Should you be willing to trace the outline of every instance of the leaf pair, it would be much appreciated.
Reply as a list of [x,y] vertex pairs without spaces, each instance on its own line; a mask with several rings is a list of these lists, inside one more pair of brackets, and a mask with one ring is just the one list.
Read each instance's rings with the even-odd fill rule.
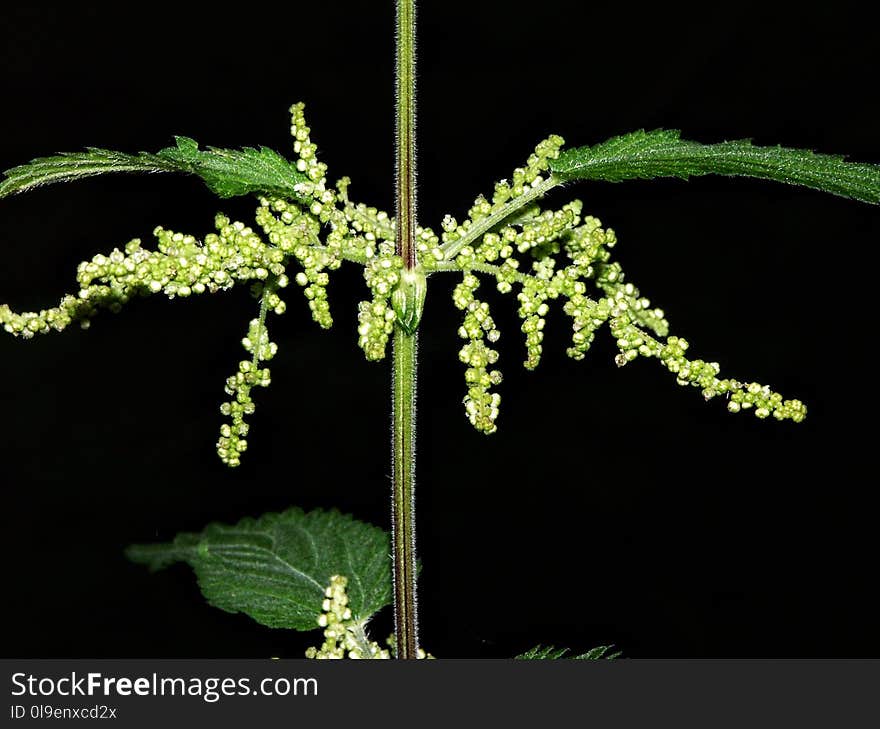
[[[743,140],[708,145],[681,139],[678,130],[642,130],[616,137],[597,145],[568,149],[551,162],[551,170],[558,181],[591,180],[617,181],[663,177],[687,178],[707,174],[750,177],[803,186],[873,204],[880,204],[880,165],[845,161],[844,157],[778,146],[762,147]],[[142,152],[135,155],[96,148],[37,159],[9,170],[0,185],[0,198],[56,182],[65,182],[108,173],[139,172],[143,173],[180,172],[199,176],[217,196],[224,198],[259,193],[298,199],[297,185],[308,181],[308,177],[281,155],[266,147],[237,150],[212,148],[200,150],[196,142],[188,137],[176,137],[176,147],[168,147],[154,154]]]

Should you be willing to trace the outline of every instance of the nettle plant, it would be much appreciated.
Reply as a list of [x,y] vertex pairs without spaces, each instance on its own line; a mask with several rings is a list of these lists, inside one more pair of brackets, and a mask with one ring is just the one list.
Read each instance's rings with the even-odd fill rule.
[[[481,291],[491,287],[514,298],[525,344],[525,368],[534,369],[540,363],[546,314],[558,305],[571,320],[570,358],[584,359],[597,333],[604,328],[617,343],[616,365],[623,366],[639,358],[654,359],[682,386],[697,389],[706,400],[722,400],[729,412],[799,422],[807,415],[804,404],[759,383],[723,375],[719,364],[692,357],[687,339],[670,335],[667,319],[626,276],[612,254],[618,238],[575,199],[556,209],[542,207],[541,199],[553,189],[578,180],[617,181],[712,174],[752,177],[805,186],[868,203],[880,204],[880,167],[795,149],[754,146],[746,140],[706,145],[684,140],[674,130],[636,131],[593,146],[568,148],[558,135],[540,142],[522,166],[476,201],[461,219],[447,215],[435,229],[417,224],[415,172],[415,12],[413,0],[397,1],[397,167],[395,216],[350,199],[346,176],[331,185],[300,103],[292,107],[293,160],[267,148],[204,149],[186,136],[156,153],[127,154],[99,149],[38,159],[8,171],[0,186],[0,197],[101,174],[176,172],[199,176],[218,197],[256,196],[255,226],[217,214],[214,231],[203,238],[156,227],[154,248],[137,239],[78,265],[75,290],[50,309],[19,313],[0,305],[0,321],[7,332],[25,339],[77,325],[86,328],[101,310],[119,311],[132,297],[154,295],[180,299],[249,285],[259,306],[241,343],[247,353],[228,380],[216,453],[228,467],[239,467],[246,457],[255,390],[270,385],[269,363],[278,347],[270,338],[270,317],[284,314],[290,288],[301,288],[315,322],[324,329],[333,324],[327,290],[332,274],[344,264],[361,265],[368,295],[358,305],[357,341],[368,361],[386,360],[391,344],[393,446],[392,533],[332,510],[306,513],[296,508],[227,526],[212,524],[200,533],[181,534],[170,544],[131,546],[128,557],[155,570],[179,561],[192,565],[206,600],[223,610],[245,613],[265,626],[302,630],[324,629],[324,643],[306,654],[318,658],[413,658],[425,655],[418,642],[415,533],[416,376],[419,329],[430,279],[444,274],[459,278],[451,302],[461,313],[459,358],[464,374],[463,411],[471,426],[488,435],[496,430],[500,409],[498,353],[493,347],[501,335]],[[395,635],[384,648],[366,632],[370,617],[389,604],[394,605]],[[538,647],[523,658],[559,658],[565,650]],[[611,655],[606,645],[579,656],[591,659]]]

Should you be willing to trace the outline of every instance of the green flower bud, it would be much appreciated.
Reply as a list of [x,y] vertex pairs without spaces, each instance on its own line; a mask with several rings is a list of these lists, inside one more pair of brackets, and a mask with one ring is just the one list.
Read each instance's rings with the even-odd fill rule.
[[402,270],[398,284],[392,294],[391,300],[392,306],[397,318],[397,322],[408,335],[412,335],[418,327],[422,317],[427,289],[427,282],[425,274],[421,267],[410,270]]

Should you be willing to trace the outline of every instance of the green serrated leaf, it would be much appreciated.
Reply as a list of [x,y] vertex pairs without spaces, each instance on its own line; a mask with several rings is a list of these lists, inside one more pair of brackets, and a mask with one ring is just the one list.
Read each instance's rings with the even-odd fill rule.
[[572,657],[573,660],[599,660],[603,659],[608,660],[612,660],[621,656],[622,652],[618,651],[614,652],[610,652],[613,646],[608,645],[606,646],[598,646],[593,648],[582,654]]
[[662,130],[648,131],[641,130],[611,139],[601,144],[565,150],[549,164],[553,174],[562,180],[603,180],[615,182],[630,179],[649,179],[657,177],[675,177],[686,179],[691,176],[710,174],[752,177],[807,187],[873,204],[880,204],[880,165],[846,161],[842,156],[818,154],[807,150],[792,149],[779,146],[767,147],[755,146],[748,139],[707,145],[681,139],[678,130]]
[[126,551],[127,558],[157,570],[177,562],[186,562],[194,569],[202,592],[210,604],[229,612],[242,612],[268,627],[312,630],[317,628],[316,619],[321,612],[325,588],[334,574],[347,576],[351,611],[356,619],[366,620],[391,601],[390,541],[387,532],[338,512],[318,510],[306,513],[296,507],[280,513],[266,514],[257,519],[245,519],[233,526],[212,523],[200,533],[182,533],[168,544],[132,545]]
[[515,657],[515,660],[553,660],[562,658],[568,652],[567,648],[558,649],[551,646],[543,646],[539,645]]
[[265,193],[288,197],[299,197],[294,188],[298,184],[308,182],[308,177],[297,170],[295,165],[276,152],[266,147],[255,148],[247,147],[240,150],[223,149],[210,147],[202,152],[194,140],[180,136],[176,138],[176,146],[163,149],[156,155],[164,161],[177,165],[178,169],[192,172],[202,178],[210,189],[218,195],[225,198],[256,193]]
[[114,151],[95,148],[88,148],[86,152],[60,154],[55,156],[34,159],[30,163],[11,168],[5,172],[5,178],[0,184],[0,197],[6,197],[42,186],[60,182],[67,182],[108,173],[128,173],[132,172],[151,173],[177,171],[177,167],[171,162],[153,154],[143,153],[132,155]]
[[[539,645],[517,656],[515,660],[556,660],[564,658],[569,651],[567,648],[556,648],[552,646],[543,646]],[[596,660],[605,659],[609,660],[617,658],[621,655],[621,652],[608,653],[613,646],[598,646],[584,653],[576,656],[572,656],[569,660]]]
[[223,198],[258,193],[276,195],[289,198],[301,198],[294,186],[308,181],[307,176],[297,170],[296,166],[274,151],[265,147],[236,150],[212,148],[202,151],[194,140],[184,137],[176,137],[176,146],[163,149],[154,154],[144,152],[134,155],[96,148],[89,148],[84,152],[63,154],[36,159],[6,171],[5,178],[0,184],[0,198],[27,191],[45,185],[76,180],[109,173],[146,173],[173,172],[193,174],[201,178],[214,193]]

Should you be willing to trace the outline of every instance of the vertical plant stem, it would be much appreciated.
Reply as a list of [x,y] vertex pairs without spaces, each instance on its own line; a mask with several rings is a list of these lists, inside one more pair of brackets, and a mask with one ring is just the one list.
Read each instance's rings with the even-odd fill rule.
[[[417,356],[417,332],[407,333],[397,322],[393,342],[392,402],[393,438],[392,536],[396,654],[399,659],[415,659],[418,651],[416,582],[415,475]],[[416,225],[415,95],[415,0],[397,0],[396,29],[396,215],[397,227],[396,250],[408,271],[416,267],[415,231]]]
[[408,270],[416,267],[415,235],[416,223],[415,94],[415,0],[397,0],[396,55],[396,190],[397,252],[403,259]]
[[415,471],[417,334],[408,335],[398,326],[393,343],[393,493],[392,518],[396,657],[404,659],[416,658],[418,647],[417,625],[415,523]]

